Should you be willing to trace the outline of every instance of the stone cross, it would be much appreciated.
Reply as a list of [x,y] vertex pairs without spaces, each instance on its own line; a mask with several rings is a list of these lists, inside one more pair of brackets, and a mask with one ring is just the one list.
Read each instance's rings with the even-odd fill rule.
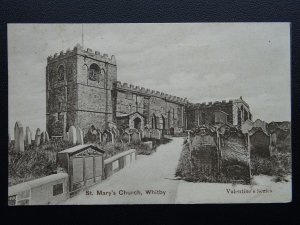
[[25,144],[27,145],[31,145],[32,139],[32,134],[30,129],[27,125],[26,129],[25,140]]
[[35,138],[35,145],[38,146],[41,144],[41,132],[39,128],[37,128]]
[[14,128],[15,147],[16,152],[17,151],[22,151],[23,153],[24,149],[24,140],[23,127],[20,121],[17,121]]
[[69,129],[68,135],[69,137],[69,142],[74,145],[76,145],[77,141],[76,128],[73,126],[72,125]]
[[80,145],[84,144],[83,137],[83,131],[78,127],[76,127],[76,132],[77,140],[76,144],[80,144]]

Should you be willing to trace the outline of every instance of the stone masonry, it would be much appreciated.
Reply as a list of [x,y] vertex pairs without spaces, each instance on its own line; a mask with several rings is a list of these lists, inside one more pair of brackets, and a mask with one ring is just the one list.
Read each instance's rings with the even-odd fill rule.
[[[103,131],[108,128],[108,123],[116,123],[123,118],[129,118],[135,113],[139,113],[143,117],[137,118],[133,121],[135,128],[143,129],[146,127],[161,130],[164,134],[169,133],[178,133],[182,132],[194,124],[199,123],[199,117],[205,112],[209,121],[209,116],[213,115],[215,110],[220,110],[228,116],[228,121],[234,125],[239,123],[238,118],[239,112],[243,118],[251,118],[249,107],[242,99],[235,100],[230,102],[225,102],[205,104],[192,104],[188,102],[186,98],[181,98],[125,83],[122,83],[117,80],[117,65],[115,56],[111,56],[89,49],[84,49],[78,44],[71,50],[63,51],[47,58],[46,76],[46,126],[50,137],[55,136],[63,136],[69,129],[72,126],[81,128],[86,134],[92,125]],[[217,118],[223,118],[225,114],[220,114]],[[139,127],[141,123],[145,127]]]

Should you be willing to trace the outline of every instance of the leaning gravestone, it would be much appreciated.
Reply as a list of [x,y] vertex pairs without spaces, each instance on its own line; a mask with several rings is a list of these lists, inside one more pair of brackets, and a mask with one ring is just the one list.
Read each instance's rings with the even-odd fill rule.
[[35,138],[35,145],[38,146],[41,144],[41,132],[39,128],[37,128]]
[[83,138],[83,134],[82,130],[78,127],[76,129],[77,142],[76,143],[81,145],[84,144]]
[[69,137],[69,142],[74,145],[75,145],[77,141],[76,128],[73,126],[72,125],[69,129],[68,135]]
[[24,149],[24,142],[23,127],[20,121],[17,121],[14,128],[15,147],[16,152],[17,151],[22,151],[23,153]]
[[25,144],[27,145],[31,145],[32,139],[32,134],[29,127],[27,125],[26,129],[25,140]]

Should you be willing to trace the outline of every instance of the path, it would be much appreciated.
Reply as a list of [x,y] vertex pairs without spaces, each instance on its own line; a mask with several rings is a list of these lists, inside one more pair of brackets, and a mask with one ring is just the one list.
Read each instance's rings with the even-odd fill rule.
[[[182,148],[183,138],[174,138],[171,142],[158,147],[156,152],[149,156],[138,155],[138,159],[135,164],[118,172],[110,177],[106,180],[88,189],[93,195],[87,195],[84,192],[74,197],[69,199],[62,204],[166,204],[175,203],[177,190],[180,181],[174,179],[174,175]],[[107,195],[97,195],[101,190],[102,193],[107,193]],[[146,193],[147,190],[151,191],[151,195]]]

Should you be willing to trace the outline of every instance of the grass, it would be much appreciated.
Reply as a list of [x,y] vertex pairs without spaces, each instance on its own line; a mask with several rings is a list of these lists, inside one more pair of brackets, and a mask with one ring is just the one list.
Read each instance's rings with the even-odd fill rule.
[[8,166],[9,178],[8,182],[9,186],[13,185],[45,176],[55,173],[57,167],[56,156],[58,152],[67,148],[71,147],[69,143],[62,141],[51,141],[37,147],[33,144],[25,147],[25,152],[18,152],[14,151],[14,145],[13,143],[9,145],[8,156]]

